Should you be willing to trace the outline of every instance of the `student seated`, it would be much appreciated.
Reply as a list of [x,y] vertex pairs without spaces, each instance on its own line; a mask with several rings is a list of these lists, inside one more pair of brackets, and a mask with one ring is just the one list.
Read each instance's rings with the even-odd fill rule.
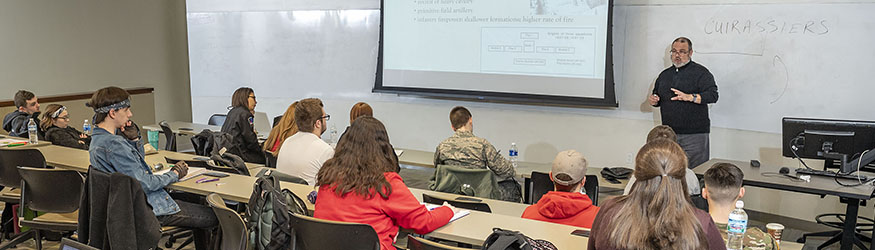
[[298,132],[298,126],[295,124],[294,111],[299,101],[296,101],[289,106],[276,126],[272,129],[263,146],[263,150],[269,152],[276,157],[284,141],[289,137]]
[[230,153],[240,156],[244,161],[254,163],[265,164],[265,158],[258,140],[253,122],[256,104],[256,99],[253,89],[246,87],[241,87],[233,93],[229,112],[223,125],[221,131],[230,134],[233,138],[232,142],[233,148],[228,148]]
[[501,194],[501,200],[516,202],[520,202],[522,197],[521,187],[518,182],[514,179],[515,171],[510,161],[500,155],[493,145],[483,138],[477,137],[473,134],[473,119],[471,113],[465,107],[457,106],[452,109],[450,113],[451,128],[454,130],[454,134],[440,143],[437,147],[435,153],[435,166],[440,165],[451,165],[469,168],[490,169],[498,177]]
[[[662,138],[677,142],[677,136],[672,128],[666,125],[660,125],[655,127],[648,133],[647,138],[647,142],[657,139]],[[701,190],[700,186],[699,181],[695,174],[692,170],[688,168],[685,174],[685,180],[687,185],[688,191],[690,195],[697,195],[701,194]],[[636,177],[633,175],[624,189],[624,194],[629,194],[631,188],[636,181]]]
[[[705,184],[703,191],[703,197],[708,200],[709,208],[709,212],[717,227],[723,237],[724,241],[728,240],[728,223],[729,215],[735,208],[736,201],[744,196],[745,191],[742,185],[744,174],[737,166],[729,163],[717,163],[705,172],[704,176]],[[744,234],[745,238],[743,242],[743,249],[761,249],[768,250],[777,249],[775,239],[767,233],[756,227],[748,227]]]
[[129,95],[125,90],[115,87],[106,87],[95,92],[87,105],[95,110],[95,126],[89,150],[90,162],[94,169],[109,173],[119,172],[132,177],[141,183],[148,202],[162,226],[175,226],[195,228],[194,236],[197,249],[206,249],[209,241],[208,231],[218,225],[218,221],[213,211],[207,206],[172,199],[164,189],[167,185],[176,182],[187,174],[188,168],[185,162],[181,161],[174,165],[171,171],[161,175],[154,175],[149,165],[145,162],[143,145],[139,143],[139,132],[129,119],[133,115],[130,109]]
[[[38,102],[38,98],[32,92],[24,90],[20,90],[14,95],[13,102],[17,109],[4,117],[2,127],[8,132],[10,136],[28,138],[28,129],[27,127],[30,120],[34,120],[35,124],[40,124],[38,119],[40,112],[40,105]],[[44,131],[37,126],[38,134],[38,138],[43,139]]]
[[68,112],[65,106],[57,104],[49,104],[43,116],[40,126],[45,132],[45,139],[49,141],[54,145],[83,149],[87,150],[91,140],[90,136],[80,132],[72,126],[68,126],[70,121]]
[[568,225],[587,228],[591,228],[593,220],[598,212],[600,208],[593,205],[589,196],[580,192],[585,182],[587,163],[586,159],[579,153],[574,150],[566,150],[557,155],[552,164],[552,170],[550,173],[550,178],[553,182],[555,191],[551,191],[541,197],[537,203],[526,208],[521,217],[525,218]]
[[380,240],[381,250],[396,249],[392,245],[400,227],[414,230],[417,234],[426,234],[448,223],[457,210],[451,206],[447,205],[430,210],[420,203],[407,187],[399,175],[394,171],[397,164],[386,130],[382,123],[372,117],[367,116],[356,119],[350,127],[347,134],[337,143],[337,153],[319,170],[317,184],[319,190],[315,208],[314,217],[328,220],[369,224],[374,228]]
[[294,118],[299,131],[284,141],[279,151],[277,158],[277,170],[283,173],[298,177],[304,179],[309,185],[313,186],[316,182],[316,176],[323,164],[334,155],[334,149],[319,137],[326,131],[326,123],[330,117],[325,112],[321,100],[314,98],[302,99],[295,108]]
[[[364,102],[358,102],[351,107],[350,114],[350,124],[352,124],[357,118],[367,116],[373,116],[373,110],[370,105]],[[348,126],[345,131],[341,134],[340,139],[346,134],[346,132],[349,128]],[[401,168],[399,163],[396,172],[400,172]],[[395,155],[396,161],[398,163],[397,155]],[[394,152],[394,147],[393,150]]]
[[634,174],[638,180],[629,194],[616,197],[605,201],[594,221],[588,243],[588,249],[675,249],[682,250],[705,249],[726,249],[722,236],[709,215],[691,204],[684,179],[688,161],[683,149],[675,142],[665,139],[656,139],[644,145],[637,154]]

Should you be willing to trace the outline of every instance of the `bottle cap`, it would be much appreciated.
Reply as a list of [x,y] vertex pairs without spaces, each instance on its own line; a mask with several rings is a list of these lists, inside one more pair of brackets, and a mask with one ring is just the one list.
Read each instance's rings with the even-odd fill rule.
[[516,145],[516,143],[514,142],[512,142],[512,145]]
[[736,203],[736,208],[743,208],[744,206],[744,202],[742,200],[738,200]]

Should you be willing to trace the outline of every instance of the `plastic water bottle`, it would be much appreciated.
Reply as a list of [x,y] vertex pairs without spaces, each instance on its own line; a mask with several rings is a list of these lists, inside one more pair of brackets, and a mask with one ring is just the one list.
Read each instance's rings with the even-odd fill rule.
[[337,133],[338,135],[338,133],[334,124],[333,123],[330,127],[329,136],[330,134],[330,142],[333,143],[337,143],[339,139]]
[[517,168],[518,164],[518,149],[516,145],[516,143],[512,143],[510,148],[509,151],[509,158],[513,167],[516,168]]
[[83,129],[83,133],[87,135],[91,135],[91,125],[87,119],[85,121],[84,119]]
[[37,126],[36,122],[32,119],[29,119],[28,125],[27,126],[28,130],[29,144],[37,144],[38,142]]
[[746,213],[743,209],[744,202],[740,200],[736,202],[736,208],[731,212],[729,216],[728,227],[728,236],[727,249],[732,250],[741,250],[743,247],[744,238],[744,234],[746,230],[748,221],[748,217]]

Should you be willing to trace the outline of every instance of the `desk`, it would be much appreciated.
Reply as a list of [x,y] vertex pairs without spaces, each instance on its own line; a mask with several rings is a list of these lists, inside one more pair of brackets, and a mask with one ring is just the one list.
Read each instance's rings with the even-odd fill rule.
[[[87,150],[66,147],[54,145],[46,145],[37,147],[43,154],[47,161],[47,165],[59,168],[71,169],[87,173],[87,169],[90,164],[90,158]],[[169,151],[159,150],[157,154],[146,155],[144,160],[151,165],[158,163],[166,163],[165,157],[169,157],[174,159],[187,160],[193,160],[194,157],[200,157],[196,155]],[[251,172],[265,166],[261,164],[251,163],[245,163]],[[25,148],[23,146],[15,148]]]
[[[206,129],[215,132],[221,131],[221,126],[210,125],[204,124],[185,122],[176,121],[172,121],[167,123],[173,133],[180,135],[194,136]],[[158,131],[163,133],[162,128],[157,124],[153,124],[144,126],[143,127],[144,130],[153,130]],[[257,134],[259,140],[266,140],[267,135],[262,133]]]
[[853,249],[854,234],[859,206],[860,200],[868,200],[872,197],[875,186],[871,185],[865,185],[854,187],[844,187],[836,184],[833,178],[818,176],[811,176],[811,182],[803,182],[791,181],[788,177],[768,176],[764,176],[760,173],[777,173],[781,166],[776,166],[762,165],[758,168],[752,167],[749,162],[720,159],[712,159],[693,169],[697,176],[703,176],[705,171],[715,164],[723,162],[733,164],[741,169],[745,177],[743,181],[744,185],[804,193],[818,195],[832,195],[848,199],[843,235],[841,242],[841,249]]

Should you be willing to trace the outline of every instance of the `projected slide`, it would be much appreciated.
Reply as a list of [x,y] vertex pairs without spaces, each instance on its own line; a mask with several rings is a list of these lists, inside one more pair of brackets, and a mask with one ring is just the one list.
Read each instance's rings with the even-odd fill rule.
[[605,99],[606,84],[605,67],[608,35],[608,0],[394,0],[383,2],[382,75],[381,84],[375,88],[392,87],[487,92]]

